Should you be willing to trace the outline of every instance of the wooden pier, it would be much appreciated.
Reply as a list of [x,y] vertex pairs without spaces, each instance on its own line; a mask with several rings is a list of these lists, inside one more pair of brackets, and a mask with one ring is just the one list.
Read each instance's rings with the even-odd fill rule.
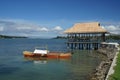
[[98,48],[100,45],[101,44],[96,42],[95,44],[94,42],[92,43],[93,42],[89,43],[84,42],[82,43],[83,42],[79,43],[80,42],[74,43],[75,42],[71,43],[73,42],[67,42],[67,48],[70,49],[78,49],[82,50],[87,49],[87,50],[96,49],[94,50],[98,49]]
[[72,28],[70,28],[63,32],[67,34],[68,41],[66,42],[68,50],[69,49],[82,49],[80,50],[86,49],[90,50],[91,49],[98,49],[100,45],[101,42],[105,42],[105,35],[107,32],[106,30],[102,28],[98,22],[94,22],[90,23],[79,23],[75,24]]

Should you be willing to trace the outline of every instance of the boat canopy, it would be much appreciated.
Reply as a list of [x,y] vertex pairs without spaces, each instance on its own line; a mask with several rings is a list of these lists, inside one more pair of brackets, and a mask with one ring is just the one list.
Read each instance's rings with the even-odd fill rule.
[[35,49],[33,53],[38,54],[47,54],[48,52],[48,50],[43,50]]

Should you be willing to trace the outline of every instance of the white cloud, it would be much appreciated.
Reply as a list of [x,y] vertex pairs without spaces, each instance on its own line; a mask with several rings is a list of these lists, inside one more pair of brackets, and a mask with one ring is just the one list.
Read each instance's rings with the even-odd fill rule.
[[50,31],[47,29],[49,28],[44,27],[40,28],[40,31],[47,31],[45,32]]
[[65,35],[63,34],[64,30],[61,26],[57,26],[52,29],[53,33],[57,35],[62,35],[60,36]]
[[55,28],[50,28],[50,27],[48,24],[46,28],[46,26],[42,26],[37,24],[35,24],[25,21],[24,23],[24,20],[19,22],[20,21],[8,20],[0,20],[0,30],[1,34],[7,35],[20,36],[35,37],[42,37],[40,36],[45,37],[50,37],[51,35],[51,37],[55,36],[60,35],[62,34],[63,28],[59,26],[53,27]]
[[36,32],[34,31],[39,32],[45,32],[49,31],[49,29],[45,27],[39,26],[41,25],[31,24],[19,24],[21,25],[17,25],[16,29],[19,30],[23,31],[21,30],[26,31],[24,30],[33,31]]
[[11,20],[12,21],[8,20],[0,20],[0,30],[1,34],[10,35],[14,35],[18,36],[16,35],[21,36],[19,35],[24,36],[32,36],[39,35],[43,35],[50,30],[46,27],[42,26],[41,26],[37,24],[35,24],[24,22],[20,21],[22,22]]
[[0,27],[0,31],[4,31],[4,27]]
[[18,30],[31,30],[33,28],[29,26],[19,26],[15,28]]
[[58,26],[57,26],[53,28],[53,30],[58,31],[62,31],[64,29],[62,27]]
[[104,26],[100,26],[104,29],[106,28]]
[[105,29],[111,33],[116,34],[120,34],[120,25],[107,25],[109,26],[104,26]]
[[106,28],[111,31],[117,30],[117,26],[111,25],[109,26],[106,27]]

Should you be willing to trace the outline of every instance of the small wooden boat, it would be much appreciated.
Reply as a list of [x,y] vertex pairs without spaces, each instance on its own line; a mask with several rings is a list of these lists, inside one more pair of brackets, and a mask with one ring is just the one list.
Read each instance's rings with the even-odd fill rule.
[[26,51],[23,52],[24,57],[38,58],[49,58],[53,59],[57,58],[55,59],[60,58],[70,58],[71,57],[71,53],[69,52],[64,53],[62,52],[50,52],[47,50],[43,50],[35,49],[34,52]]
[[28,51],[24,51],[23,53],[24,57],[30,57],[37,58],[41,57],[52,58],[70,58],[71,57],[71,53],[67,53],[55,52],[50,52],[46,54],[42,55],[44,54],[39,54]]

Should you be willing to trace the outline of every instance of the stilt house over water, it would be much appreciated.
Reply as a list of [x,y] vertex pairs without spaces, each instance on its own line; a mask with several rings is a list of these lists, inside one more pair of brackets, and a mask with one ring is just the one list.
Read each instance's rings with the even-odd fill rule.
[[87,49],[98,49],[100,45],[101,42],[105,42],[105,35],[107,32],[105,29],[100,26],[100,23],[96,22],[92,22],[88,23],[77,23],[72,27],[64,31],[65,34],[66,32],[68,40],[67,43],[67,48],[72,49],[82,49],[80,50]]

